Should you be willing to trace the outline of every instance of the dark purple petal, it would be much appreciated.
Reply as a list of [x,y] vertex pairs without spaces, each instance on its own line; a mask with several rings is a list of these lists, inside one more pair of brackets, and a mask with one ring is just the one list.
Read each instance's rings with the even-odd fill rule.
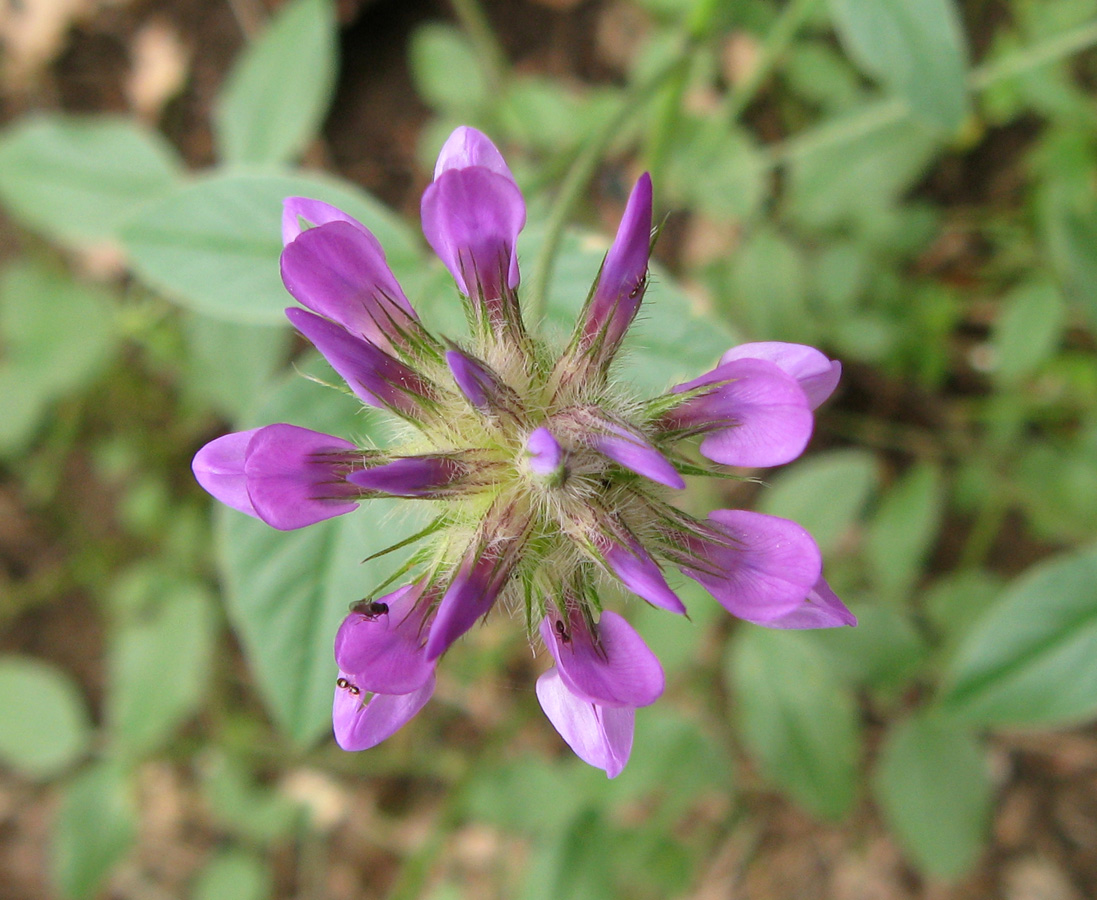
[[458,388],[472,406],[487,415],[508,415],[514,418],[520,415],[521,401],[513,390],[503,383],[499,376],[483,362],[468,354],[458,350],[448,350],[445,355],[447,364]]
[[553,667],[539,677],[536,684],[536,693],[543,710],[555,729],[578,757],[589,764],[604,770],[609,778],[614,778],[622,771],[628,760],[633,742],[635,711],[630,707],[606,708],[574,696],[567,688],[557,668]]
[[402,457],[386,464],[352,472],[347,480],[368,491],[375,491],[403,497],[422,497],[434,495],[466,474],[467,467],[451,457],[441,456]]
[[720,360],[722,364],[745,358],[762,359],[773,363],[798,382],[808,398],[810,409],[815,410],[831,395],[839,382],[841,374],[841,362],[831,360],[815,348],[800,344],[777,342],[755,342],[736,346],[727,351]]
[[602,334],[601,342],[614,349],[620,342],[635,316],[643,298],[648,265],[652,226],[652,182],[649,174],[644,173],[633,188],[620,223],[616,237],[605,259],[594,294],[580,325],[583,334],[589,341],[597,341]]
[[646,440],[640,432],[622,425],[606,422],[597,430],[591,431],[586,440],[591,447],[623,467],[655,482],[676,489],[684,489],[685,481],[670,462]]
[[726,465],[750,467],[765,467],[787,463],[800,455],[810,439],[814,421],[804,393],[798,383],[773,363],[756,359],[741,359],[724,364],[692,381],[674,388],[674,394],[711,386],[707,392],[691,397],[665,415],[659,425],[667,430],[706,435],[700,446],[700,453],[713,460]]
[[358,505],[354,500],[360,492],[345,481],[345,453],[356,448],[352,443],[333,436],[286,424],[276,424],[257,429],[247,445],[244,468],[248,493],[258,518],[277,529],[289,531],[353,511]]
[[517,238],[525,223],[525,205],[520,192],[512,180],[485,167],[474,166],[469,168],[447,169],[425,190],[421,206],[423,232],[428,242],[452,274],[461,292],[475,301],[498,301],[519,285],[519,274],[516,250]]
[[818,548],[811,536],[798,524],[785,519],[744,510],[715,510],[709,517],[712,528],[712,540],[703,540],[693,536],[685,537],[683,541],[697,560],[696,564],[682,566],[683,572],[700,583],[733,615],[755,622],[770,622],[790,613],[802,604],[821,576],[822,561]]
[[637,707],[649,705],[658,699],[665,687],[665,677],[658,659],[635,630],[623,617],[609,610],[604,610],[592,636],[581,611],[573,607],[566,622],[559,614],[553,613],[541,620],[540,631],[543,641],[555,660],[565,684],[574,695],[594,703],[611,707]]
[[281,257],[281,275],[287,290],[303,305],[385,349],[402,342],[401,335],[417,317],[388,266],[384,254],[371,234],[346,222],[336,221],[310,229],[286,246]]
[[372,234],[360,222],[336,207],[318,200],[301,197],[288,197],[283,202],[282,229],[283,245],[288,244],[297,238],[306,229],[302,227],[302,219],[310,228],[337,221],[349,223],[362,232],[375,244],[377,251],[381,252],[381,245]]
[[198,451],[192,462],[192,470],[198,483],[217,500],[232,508],[252,516],[258,517],[247,491],[244,461],[247,446],[257,429],[228,434],[209,442]]
[[779,618],[755,623],[771,628],[788,629],[815,629],[857,625],[857,618],[841,601],[822,577],[821,577],[801,605]]
[[310,341],[361,400],[371,406],[391,409],[413,419],[422,418],[426,412],[421,400],[428,392],[427,385],[417,373],[374,345],[352,334],[340,325],[299,308],[286,309],[286,315],[294,326]]
[[333,727],[336,740],[341,748],[348,751],[361,751],[377,745],[392,735],[418,713],[431,697],[435,687],[434,673],[424,686],[413,692],[399,695],[371,694],[357,686],[350,674],[341,671],[333,702]]
[[460,126],[454,130],[440,150],[434,173],[435,180],[445,171],[478,166],[486,168],[514,182],[513,177],[501,153],[485,134],[468,126]]
[[565,458],[565,453],[553,435],[547,428],[542,426],[531,432],[526,443],[526,452],[530,469],[537,475],[543,478],[548,478],[562,474]]
[[416,608],[424,587],[420,582],[403,587],[370,603],[362,602],[363,612],[351,611],[340,627],[335,638],[335,658],[340,671],[350,673],[349,680],[363,691],[387,694],[406,694],[421,688],[433,677],[434,665],[426,660],[424,648],[425,635],[424,622],[425,608]]
[[636,543],[630,548],[614,543],[603,554],[607,564],[613,572],[628,589],[655,606],[679,614],[684,614],[686,609],[683,603],[669,587],[659,567],[645,550]]

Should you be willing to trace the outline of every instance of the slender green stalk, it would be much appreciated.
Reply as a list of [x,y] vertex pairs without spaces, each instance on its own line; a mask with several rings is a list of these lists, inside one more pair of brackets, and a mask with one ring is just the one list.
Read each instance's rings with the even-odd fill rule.
[[462,26],[475,47],[492,92],[497,96],[506,84],[509,68],[506,56],[478,0],[451,0],[451,4]]

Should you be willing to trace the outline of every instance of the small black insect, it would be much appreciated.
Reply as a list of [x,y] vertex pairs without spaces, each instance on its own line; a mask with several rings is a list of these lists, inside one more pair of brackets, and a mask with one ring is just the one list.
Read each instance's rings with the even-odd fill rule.
[[388,604],[380,601],[363,599],[352,605],[351,610],[367,619],[372,620],[389,612],[389,608]]
[[630,291],[629,296],[630,299],[634,299],[640,295],[646,288],[648,281],[648,275],[646,271],[634,288]]
[[567,630],[563,620],[556,620],[555,625],[555,629],[561,640],[565,644],[571,642],[571,637]]
[[356,685],[352,683],[346,678],[341,677],[337,679],[337,688],[348,690],[353,695],[360,695],[360,688]]

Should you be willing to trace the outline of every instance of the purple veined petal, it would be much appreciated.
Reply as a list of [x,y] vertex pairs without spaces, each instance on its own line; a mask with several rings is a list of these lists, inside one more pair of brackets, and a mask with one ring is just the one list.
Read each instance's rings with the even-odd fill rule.
[[569,611],[567,623],[557,612],[547,615],[540,624],[540,633],[547,648],[555,660],[561,676],[569,690],[578,697],[606,707],[639,707],[653,704],[661,695],[665,686],[664,672],[657,658],[640,636],[624,618],[609,610],[604,611],[595,627],[596,636],[590,633],[582,612],[575,608]]
[[283,245],[287,245],[303,233],[302,220],[310,227],[314,227],[337,221],[349,223],[362,232],[375,244],[377,251],[381,253],[381,245],[368,229],[356,219],[334,206],[318,200],[302,197],[288,197],[283,201],[282,230]]
[[335,659],[340,670],[351,674],[347,677],[363,691],[394,695],[410,693],[423,687],[433,677],[434,665],[426,660],[424,649],[424,623],[425,609],[417,608],[425,586],[417,581],[376,600],[362,604],[363,611],[354,610],[345,618],[337,633],[335,641]]
[[652,481],[677,489],[685,488],[685,481],[671,463],[638,432],[624,426],[606,422],[599,429],[590,431],[587,441],[592,448],[623,467]]
[[796,381],[772,362],[750,358],[726,363],[692,381],[674,388],[676,394],[712,385],[708,392],[690,398],[664,416],[661,425],[669,430],[678,429],[706,435],[700,446],[700,452],[713,461],[726,465],[748,467],[768,467],[790,462],[802,453],[811,437],[814,421],[803,390]]
[[343,454],[356,449],[352,443],[337,437],[286,424],[276,424],[257,429],[247,445],[244,467],[248,493],[257,517],[278,530],[291,530],[313,524],[354,510],[359,505],[355,501],[360,491],[346,482]]
[[[422,228],[427,241],[452,274],[461,292],[477,303],[482,298],[490,308],[518,286],[519,276],[516,248],[517,238],[525,223],[525,205],[520,192],[511,179],[481,166],[445,170],[424,192],[421,205]],[[507,321],[511,316],[499,315],[499,321]]]
[[406,329],[417,317],[388,266],[384,254],[374,238],[362,229],[344,221],[334,221],[305,231],[284,248],[280,262],[282,279],[289,293],[306,307],[338,323],[350,332],[361,336],[385,349],[401,342],[400,331]]
[[204,445],[196,454],[192,463],[192,470],[198,483],[210,494],[225,505],[254,517],[258,517],[247,490],[244,462],[247,446],[257,429],[222,436]]
[[529,467],[534,474],[542,478],[549,478],[561,476],[564,472],[565,452],[548,428],[542,426],[533,430],[527,439],[525,448]]
[[631,751],[634,731],[635,711],[632,707],[606,708],[574,696],[565,684],[556,666],[541,674],[536,683],[536,692],[540,705],[553,726],[576,755],[586,763],[604,770],[609,778],[614,778],[624,769]]
[[758,623],[770,622],[792,612],[800,606],[821,577],[822,559],[816,543],[802,526],[789,520],[745,510],[715,510],[709,517],[714,540],[704,541],[691,536],[684,540],[698,561],[695,566],[683,565],[681,571],[701,584],[733,615]]
[[333,728],[336,741],[343,750],[360,751],[376,746],[396,732],[420,711],[430,698],[435,688],[435,678],[433,674],[424,686],[413,692],[397,695],[370,693],[358,687],[349,673],[340,672],[333,703]]
[[508,415],[514,418],[519,418],[522,404],[516,393],[499,378],[485,363],[462,351],[454,349],[445,352],[445,358],[456,385],[463,395],[474,408],[488,415]]
[[427,383],[414,371],[371,343],[350,333],[342,326],[300,308],[288,308],[286,314],[292,324],[310,341],[361,400],[368,405],[393,410],[414,420],[422,418],[426,412],[422,400],[428,393]]
[[798,382],[808,398],[810,409],[815,410],[833,393],[840,380],[842,368],[840,362],[831,360],[818,350],[807,345],[779,342],[754,342],[736,346],[727,351],[720,359],[721,364],[745,358],[762,359],[773,363]]
[[426,455],[413,457],[404,457],[385,464],[353,472],[348,476],[348,480],[364,490],[373,491],[404,497],[429,497],[438,493],[465,474],[467,467],[451,457]]
[[484,167],[514,182],[514,178],[501,153],[490,139],[483,133],[469,126],[460,126],[453,131],[440,150],[434,172],[435,181],[446,171],[477,166]]
[[611,356],[635,317],[643,298],[647,272],[651,239],[653,195],[650,174],[644,173],[638,180],[631,193],[614,241],[604,261],[597,285],[580,327],[585,338],[594,340],[604,332],[602,342]]
[[780,629],[818,629],[857,625],[857,618],[836,595],[822,576],[802,603],[790,612],[776,619],[754,623],[768,627]]
[[613,542],[603,554],[608,566],[625,587],[653,605],[677,614],[685,614],[686,608],[678,596],[670,589],[659,567],[647,552],[638,543],[629,548]]

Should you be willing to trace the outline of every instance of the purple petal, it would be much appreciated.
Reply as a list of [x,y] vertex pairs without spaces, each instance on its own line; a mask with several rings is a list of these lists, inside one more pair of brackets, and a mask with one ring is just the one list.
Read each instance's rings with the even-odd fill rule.
[[613,572],[628,589],[655,606],[683,615],[687,610],[683,603],[669,587],[659,567],[646,551],[637,544],[630,548],[614,543],[603,554],[606,562]]
[[371,233],[360,222],[336,207],[318,200],[301,197],[288,197],[283,202],[282,229],[283,244],[287,245],[297,238],[304,230],[301,223],[303,219],[311,228],[336,221],[349,223],[362,232],[375,244],[377,252],[381,252],[381,245]]
[[353,335],[340,325],[299,308],[286,309],[286,315],[294,326],[310,341],[361,400],[368,405],[390,409],[413,418],[423,417],[425,411],[419,399],[427,393],[425,382],[418,374],[369,342]]
[[559,734],[579,758],[591,765],[604,770],[609,778],[614,778],[622,771],[627,762],[631,751],[634,729],[635,710],[630,707],[606,708],[574,696],[567,688],[557,668],[553,667],[539,677],[536,684],[536,693],[542,709]]
[[559,443],[548,429],[542,426],[530,433],[526,443],[526,452],[530,469],[537,475],[543,478],[548,478],[562,474],[564,464],[565,454]]
[[762,359],[773,363],[798,382],[808,398],[810,409],[815,410],[830,396],[839,382],[841,374],[841,362],[831,360],[815,348],[801,344],[777,342],[755,342],[736,346],[727,351],[720,359],[721,364],[745,358]]
[[333,727],[336,740],[341,748],[348,751],[358,751],[368,749],[382,742],[397,731],[420,711],[430,698],[435,688],[433,672],[426,685],[413,692],[399,695],[372,694],[359,688],[348,673],[340,672],[340,681],[336,688],[333,705]]
[[386,464],[352,472],[347,479],[365,490],[406,497],[422,497],[431,496],[449,485],[464,474],[466,468],[452,458],[439,456],[402,457]]
[[458,350],[449,350],[445,355],[447,364],[458,388],[473,407],[486,414],[493,415],[509,414],[514,417],[522,403],[513,390],[503,383],[500,377],[483,362],[468,354]]
[[517,238],[525,223],[525,205],[520,192],[511,179],[481,166],[445,170],[424,192],[421,207],[423,232],[428,242],[453,276],[461,292],[475,301],[482,297],[486,301],[498,300],[519,284],[519,276],[516,249]]
[[228,434],[209,442],[198,451],[192,462],[192,470],[198,483],[215,498],[226,505],[241,512],[258,517],[248,493],[244,468],[244,459],[248,443],[258,429],[247,431]]
[[750,467],[766,467],[787,463],[800,455],[810,439],[813,428],[813,418],[804,393],[796,381],[771,362],[755,359],[741,359],[722,365],[692,381],[674,388],[676,394],[711,385],[712,390],[686,400],[667,414],[661,424],[668,429],[676,428],[706,435],[700,446],[700,453],[713,460],[726,465]]
[[247,481],[247,489],[257,517],[273,527],[282,530],[296,529],[352,511],[359,505],[353,500],[360,492],[345,481],[345,465],[339,455],[355,448],[353,444],[340,438],[291,425],[277,424],[257,429],[247,445],[244,469]]
[[607,422],[601,427],[605,430],[592,431],[587,439],[590,446],[623,467],[655,482],[676,489],[682,489],[686,486],[684,480],[671,463],[638,432],[620,425]]
[[286,246],[281,257],[281,275],[287,290],[304,306],[337,322],[353,334],[359,335],[386,349],[399,341],[399,334],[416,316],[386,262],[385,256],[374,238],[362,229],[343,221],[337,221],[310,229]]
[[710,514],[714,538],[711,542],[691,537],[685,540],[698,560],[697,566],[682,566],[683,572],[700,583],[733,615],[755,622],[772,622],[800,607],[821,576],[822,561],[818,548],[811,536],[799,525],[789,520],[745,510],[717,510]]
[[513,177],[501,153],[485,134],[468,126],[460,126],[452,132],[440,151],[434,173],[435,181],[446,171],[477,166],[486,168],[514,182]]
[[540,630],[543,641],[555,660],[565,684],[573,694],[590,702],[610,707],[637,707],[649,705],[658,699],[665,687],[665,676],[657,658],[640,636],[624,618],[609,610],[603,612],[595,628],[596,636],[592,636],[582,613],[577,609],[571,609],[567,623],[557,614],[550,614],[541,621]]
[[649,173],[644,173],[633,188],[620,223],[616,237],[605,259],[593,297],[581,326],[586,337],[595,338],[604,331],[604,343],[614,348],[619,343],[635,316],[643,297],[649,258],[652,224],[652,183]]
[[772,628],[787,629],[815,629],[857,625],[857,618],[842,602],[833,591],[825,580],[821,577],[802,604],[783,616],[770,620],[755,623]]
[[391,694],[406,694],[421,688],[433,677],[434,665],[427,661],[424,650],[423,611],[416,608],[423,592],[422,583],[414,583],[403,587],[369,604],[364,604],[365,612],[351,611],[340,627],[335,638],[335,658],[340,670],[351,674],[349,679],[363,691]]

